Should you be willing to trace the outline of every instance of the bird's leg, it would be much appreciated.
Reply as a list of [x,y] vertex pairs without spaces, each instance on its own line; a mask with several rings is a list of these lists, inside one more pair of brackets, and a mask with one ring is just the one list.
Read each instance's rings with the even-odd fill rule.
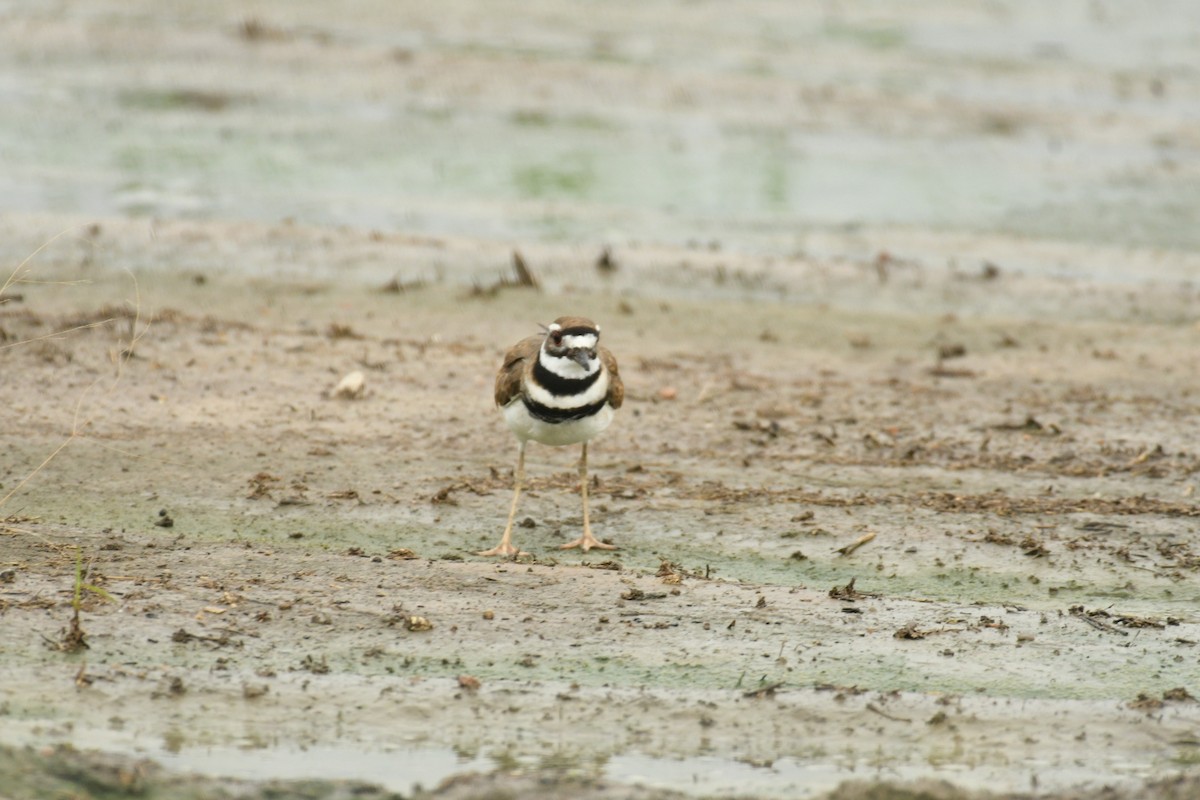
[[583,509],[583,535],[575,541],[562,545],[559,549],[569,549],[578,547],[585,552],[593,548],[608,550],[616,550],[616,546],[599,541],[593,536],[590,526],[588,500],[587,455],[587,442],[582,444],[582,450],[579,468]]
[[525,453],[527,442],[522,440],[519,446],[518,462],[515,477],[514,493],[506,527],[501,540],[497,546],[489,550],[479,552],[478,555],[485,556],[499,556],[510,557],[528,554],[518,550],[511,542],[513,527],[519,499],[524,484],[524,469]]

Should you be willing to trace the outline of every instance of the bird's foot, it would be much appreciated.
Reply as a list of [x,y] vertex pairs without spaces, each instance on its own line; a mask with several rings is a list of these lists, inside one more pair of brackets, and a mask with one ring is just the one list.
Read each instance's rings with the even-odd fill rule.
[[597,539],[588,531],[578,539],[566,544],[562,545],[558,548],[564,550],[578,547],[585,553],[591,549],[612,550],[620,549],[616,545],[608,544]]
[[476,552],[480,556],[499,556],[507,558],[512,558],[531,555],[527,552],[521,551],[510,543],[503,542],[492,549]]

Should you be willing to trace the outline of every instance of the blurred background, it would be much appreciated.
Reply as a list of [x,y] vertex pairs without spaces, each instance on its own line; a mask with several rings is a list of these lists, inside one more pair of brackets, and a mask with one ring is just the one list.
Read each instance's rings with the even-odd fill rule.
[[[359,2],[91,0],[48,2],[0,1],[0,212],[329,225],[434,236],[613,246],[652,243],[814,259],[949,258],[974,252],[963,236],[1000,238],[1008,270],[1116,281],[1191,278],[1196,262],[1179,255],[1200,245],[1200,7],[1188,0],[1135,4],[1101,0],[882,3],[696,0]],[[1150,262],[1071,250],[1084,245],[1154,249]],[[1021,249],[1028,241],[1053,242],[1067,250]]]

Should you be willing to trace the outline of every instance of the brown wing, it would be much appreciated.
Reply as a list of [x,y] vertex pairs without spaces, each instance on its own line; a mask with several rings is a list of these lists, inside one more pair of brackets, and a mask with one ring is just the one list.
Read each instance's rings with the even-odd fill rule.
[[624,393],[623,382],[619,374],[617,362],[612,353],[604,347],[599,347],[600,357],[609,377],[609,385],[608,400],[613,409],[619,409],[623,403]]
[[544,337],[535,335],[522,340],[508,350],[495,379],[495,403],[502,408],[507,405],[521,393],[521,385],[522,375],[535,359]]

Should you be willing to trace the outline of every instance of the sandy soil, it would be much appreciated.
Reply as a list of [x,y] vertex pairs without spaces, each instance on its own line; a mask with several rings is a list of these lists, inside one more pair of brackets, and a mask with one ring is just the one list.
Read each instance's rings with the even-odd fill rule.
[[[538,772],[708,794],[817,795],[850,778],[943,778],[963,787],[1013,792],[1132,786],[1194,771],[1199,663],[1196,576],[1195,327],[1178,323],[1026,320],[846,312],[787,304],[663,301],[604,291],[505,289],[491,295],[444,283],[402,290],[342,282],[291,283],[219,273],[121,275],[81,265],[74,241],[42,253],[39,277],[1,310],[4,406],[14,423],[3,430],[3,743],[74,746],[155,756],[177,770],[227,774],[271,775],[270,753],[309,751],[312,764],[360,753],[394,764],[405,752],[457,754],[448,768],[358,769],[403,793],[461,771]],[[497,537],[508,503],[515,446],[490,403],[490,382],[505,344],[562,312],[596,317],[627,378],[629,404],[592,452],[596,528],[621,549],[610,555],[557,551],[580,527],[572,451],[534,448],[518,543],[536,555],[507,564],[472,555]],[[160,225],[153,247],[193,249],[208,239],[289,253],[286,227]],[[508,259],[501,245],[395,240],[397,258],[415,247],[473,250],[481,276]],[[81,592],[82,648],[68,653],[77,553],[95,590]],[[112,251],[138,249],[137,226],[111,221],[88,233]],[[355,368],[367,376],[362,398],[336,399],[329,390]],[[323,231],[329,249],[354,248],[367,233]],[[996,294],[1016,287],[1002,276],[974,278]],[[872,277],[860,289],[874,295],[891,289]]]

